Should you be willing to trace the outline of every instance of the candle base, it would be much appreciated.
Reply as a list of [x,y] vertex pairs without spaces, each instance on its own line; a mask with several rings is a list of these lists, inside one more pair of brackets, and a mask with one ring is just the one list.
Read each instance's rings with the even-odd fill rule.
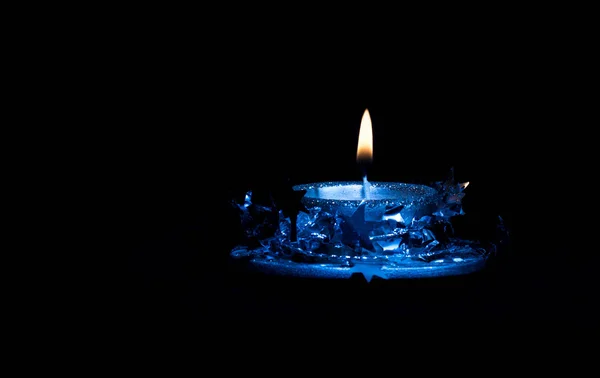
[[[463,185],[446,181],[435,187],[403,183],[371,182],[368,200],[365,196],[363,182],[328,182],[297,185],[292,188],[305,194],[300,198],[309,213],[301,212],[293,222],[279,211],[278,226],[271,225],[271,229],[277,229],[274,235],[256,237],[261,230],[265,230],[265,220],[270,218],[256,213],[243,218],[256,223],[246,225],[248,235],[252,235],[253,242],[233,248],[231,258],[246,262],[249,268],[270,274],[307,278],[327,278],[344,279],[360,273],[369,281],[374,277],[386,279],[403,279],[426,278],[469,274],[483,269],[489,261],[489,257],[497,253],[502,238],[507,237],[501,221],[496,225],[500,239],[496,242],[482,243],[478,241],[461,239],[459,235],[455,235],[451,219],[463,214],[461,204]],[[272,220],[278,209],[261,207],[254,210],[267,212]],[[251,200],[249,195],[247,202],[239,208],[243,213],[249,213]]]

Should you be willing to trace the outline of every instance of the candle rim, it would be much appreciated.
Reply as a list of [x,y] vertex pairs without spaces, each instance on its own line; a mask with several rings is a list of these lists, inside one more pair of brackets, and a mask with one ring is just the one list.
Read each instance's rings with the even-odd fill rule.
[[294,190],[307,190],[303,198],[308,201],[315,202],[324,202],[328,203],[336,202],[359,203],[366,200],[370,203],[393,202],[403,203],[410,202],[429,202],[436,196],[437,190],[427,185],[401,182],[369,181],[371,188],[374,189],[384,188],[402,194],[402,196],[391,196],[384,198],[372,198],[368,199],[362,198],[329,198],[316,196],[316,190],[323,188],[329,188],[349,186],[357,186],[357,189],[362,188],[363,181],[324,181],[294,185]]

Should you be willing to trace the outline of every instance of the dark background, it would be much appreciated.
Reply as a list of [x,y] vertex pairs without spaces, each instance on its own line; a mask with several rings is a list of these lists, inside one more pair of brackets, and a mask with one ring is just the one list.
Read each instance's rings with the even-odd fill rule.
[[[556,67],[526,41],[511,46],[497,41],[485,49],[483,40],[461,45],[417,46],[372,45],[370,40],[356,40],[341,46],[333,42],[312,46],[293,44],[287,48],[250,37],[213,45],[203,40],[190,49],[189,41],[163,40],[152,34],[120,47],[106,62],[107,70],[98,73],[99,85],[105,91],[96,115],[107,143],[99,158],[103,179],[98,179],[111,221],[106,225],[109,255],[119,274],[100,277],[103,299],[96,306],[119,326],[132,329],[196,327],[219,323],[227,333],[288,323],[338,327],[360,319],[365,322],[399,322],[450,327],[459,324],[490,329],[587,329],[597,323],[592,308],[592,268],[568,253],[561,235],[568,232],[561,225],[560,194],[552,189],[568,178],[556,148],[561,136],[554,131],[570,112],[561,104],[561,79],[548,79]],[[368,180],[428,183],[445,179],[452,167],[459,182],[470,181],[463,206],[473,227],[481,231],[500,215],[509,229],[511,243],[489,269],[474,275],[442,279],[366,283],[360,280],[338,282],[255,275],[230,262],[229,253],[239,240],[239,223],[231,204],[250,190],[264,193],[283,182],[299,183],[362,179],[355,158],[361,116],[368,107],[373,121],[374,157]]]

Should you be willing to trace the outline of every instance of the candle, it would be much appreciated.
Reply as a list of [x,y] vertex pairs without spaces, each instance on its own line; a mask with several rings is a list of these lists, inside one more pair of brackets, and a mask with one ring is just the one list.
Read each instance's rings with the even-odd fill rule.
[[[453,173],[447,180],[431,186],[410,183],[371,181],[367,179],[368,168],[373,160],[373,133],[370,115],[366,108],[361,121],[355,160],[362,171],[362,181],[331,181],[292,185],[274,197],[274,208],[240,206],[250,239],[248,243],[234,248],[231,254],[234,258],[247,259],[252,266],[264,272],[304,277],[345,278],[361,272],[369,282],[374,275],[383,278],[414,278],[465,274],[484,268],[488,256],[497,248],[492,243],[487,249],[476,241],[462,240],[454,236],[451,217],[463,214],[461,203],[467,183],[455,184]],[[277,229],[273,235],[264,234],[265,229]],[[267,215],[280,214],[277,220]]]

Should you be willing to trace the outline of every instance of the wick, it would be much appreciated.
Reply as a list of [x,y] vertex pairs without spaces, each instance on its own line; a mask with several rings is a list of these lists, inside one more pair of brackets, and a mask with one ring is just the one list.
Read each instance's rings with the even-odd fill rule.
[[365,199],[370,199],[370,184],[367,179],[367,177],[365,174],[363,177],[362,196]]
[[370,184],[367,179],[367,173],[369,162],[366,160],[361,159],[357,159],[357,162],[361,170],[363,178],[363,183],[361,193],[362,191],[362,198],[365,199],[370,199]]

